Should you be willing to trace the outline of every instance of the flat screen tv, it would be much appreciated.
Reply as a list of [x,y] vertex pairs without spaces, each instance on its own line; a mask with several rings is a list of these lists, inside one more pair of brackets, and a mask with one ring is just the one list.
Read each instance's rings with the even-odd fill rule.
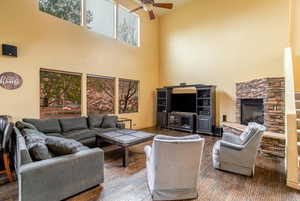
[[194,93],[187,93],[185,94],[172,94],[171,99],[171,110],[175,112],[189,112],[196,113],[196,94]]

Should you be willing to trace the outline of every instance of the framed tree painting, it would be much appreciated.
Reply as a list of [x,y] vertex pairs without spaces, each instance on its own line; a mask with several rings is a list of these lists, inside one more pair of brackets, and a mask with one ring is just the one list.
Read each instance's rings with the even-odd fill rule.
[[119,112],[120,114],[125,113],[133,113],[138,112],[139,104],[139,81],[135,80],[123,79],[119,79]]
[[45,69],[41,69],[40,72],[40,118],[43,119],[52,118],[75,117],[81,116],[81,74],[65,72],[55,71]]
[[88,115],[97,114],[114,114],[115,112],[115,78],[109,77],[100,76],[92,75],[88,75],[87,78],[87,111]]

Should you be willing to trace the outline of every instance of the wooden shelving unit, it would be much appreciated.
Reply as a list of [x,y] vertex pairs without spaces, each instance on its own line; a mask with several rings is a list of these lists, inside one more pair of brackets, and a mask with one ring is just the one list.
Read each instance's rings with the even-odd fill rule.
[[202,133],[206,134],[213,135],[215,127],[216,122],[215,121],[216,106],[215,105],[215,92],[216,87],[214,86],[208,86],[206,87],[196,87],[197,93],[197,113],[196,126],[197,124],[196,132],[198,133]]

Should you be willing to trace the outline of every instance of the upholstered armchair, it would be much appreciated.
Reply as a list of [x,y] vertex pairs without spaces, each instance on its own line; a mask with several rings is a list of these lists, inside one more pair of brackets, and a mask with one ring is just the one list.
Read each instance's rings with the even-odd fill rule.
[[199,137],[198,135],[194,135],[183,137],[173,137],[160,135],[155,137],[152,147],[148,146],[145,147],[147,171],[148,184],[153,200],[175,200],[192,199],[198,197],[197,188],[204,143],[204,139]]
[[8,116],[0,116],[0,143],[1,141],[0,148],[0,152],[1,158],[3,161],[4,166],[4,170],[0,172],[0,174],[6,174],[8,178],[9,182],[13,182],[13,176],[10,167],[9,147],[11,136],[13,129],[13,124]]
[[239,136],[229,133],[224,133],[222,139],[216,142],[213,148],[213,164],[214,168],[215,168],[235,173],[248,176],[253,176],[254,174],[256,157],[263,133],[265,131],[265,127],[259,124],[255,123],[249,123],[245,131]]

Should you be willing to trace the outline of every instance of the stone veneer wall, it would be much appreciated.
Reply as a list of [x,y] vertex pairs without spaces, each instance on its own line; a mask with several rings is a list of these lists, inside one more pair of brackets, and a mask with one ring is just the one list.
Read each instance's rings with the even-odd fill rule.
[[236,114],[237,122],[241,124],[241,99],[263,99],[264,103],[264,124],[268,131],[278,133],[285,133],[285,121],[284,112],[285,114],[284,107],[285,109],[284,98],[285,88],[284,78],[279,77],[277,78],[267,78],[257,79],[247,82],[236,83]]

